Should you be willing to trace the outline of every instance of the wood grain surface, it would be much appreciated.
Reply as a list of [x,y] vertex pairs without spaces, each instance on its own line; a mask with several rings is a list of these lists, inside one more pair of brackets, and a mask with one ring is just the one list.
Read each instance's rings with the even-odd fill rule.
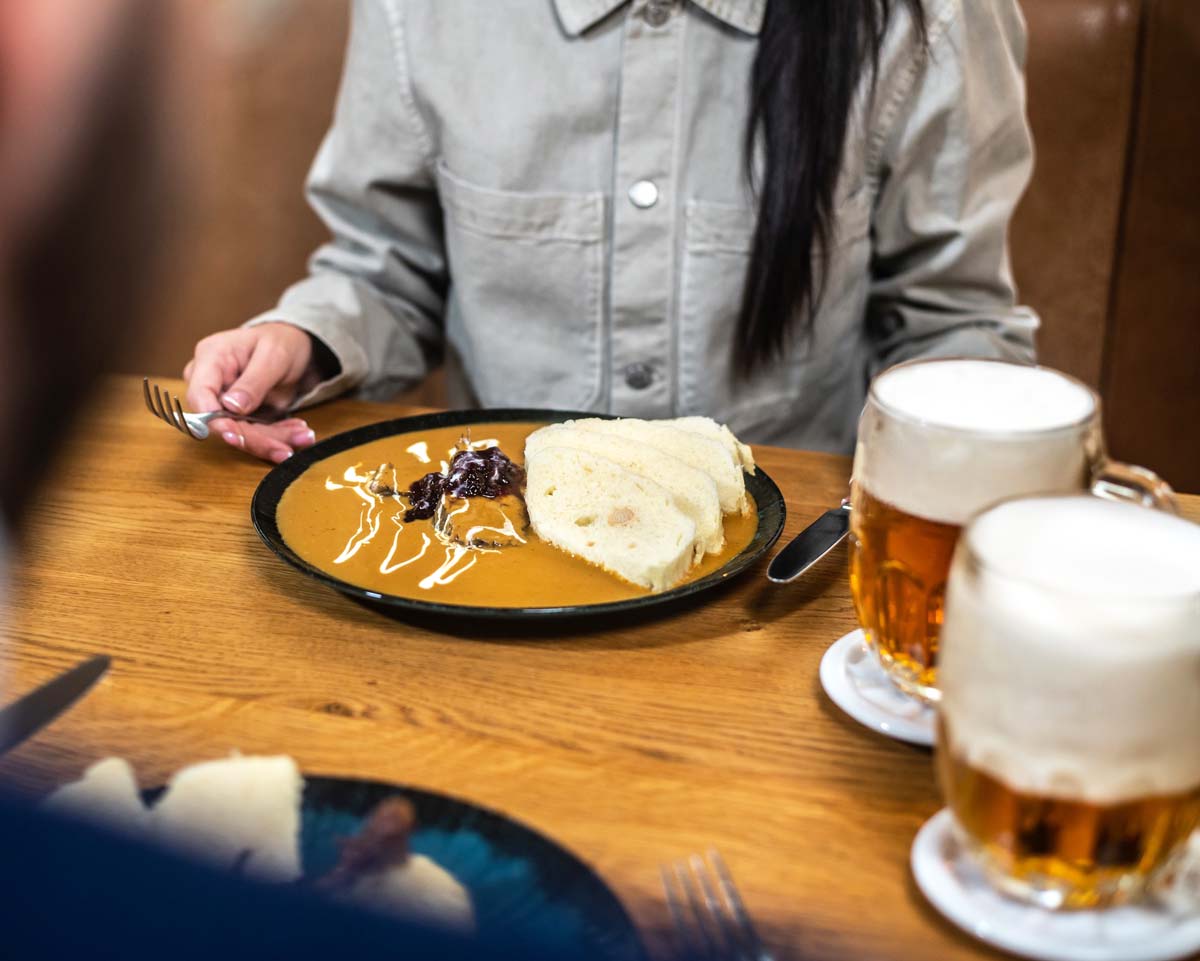
[[[195,443],[149,417],[135,379],[112,380],[72,438],[26,525],[15,581],[2,683],[15,696],[96,651],[113,655],[113,670],[81,704],[0,762],[0,778],[20,790],[40,793],[108,754],[130,758],[144,784],[159,783],[181,765],[233,751],[290,753],[308,773],[380,779],[443,791],[503,811],[554,837],[596,868],[624,901],[654,952],[668,944],[669,922],[658,879],[658,865],[713,846],[722,851],[767,942],[785,958],[857,959],[966,958],[993,955],[942,919],[917,892],[908,869],[909,845],[920,824],[940,808],[929,752],[877,736],[840,713],[819,688],[818,663],[828,644],[855,627],[843,545],[793,586],[767,583],[761,566],[698,606],[655,620],[603,623],[587,633],[556,631],[481,636],[449,621],[432,627],[388,619],[283,566],[261,543],[248,520],[251,494],[267,468],[214,441]],[[786,496],[788,539],[844,495],[850,468],[846,458],[758,447],[755,455]],[[416,410],[344,401],[310,413],[319,436]],[[1200,498],[1183,498],[1187,515],[1200,518]]]

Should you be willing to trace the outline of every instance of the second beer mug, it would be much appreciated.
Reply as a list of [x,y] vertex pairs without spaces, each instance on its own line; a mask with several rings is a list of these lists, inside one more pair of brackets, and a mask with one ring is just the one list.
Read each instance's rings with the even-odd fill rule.
[[928,703],[937,703],[936,664],[946,581],[955,544],[968,517],[1001,499],[1030,494],[1086,490],[1174,510],[1171,490],[1150,472],[1106,459],[1098,396],[1081,382],[1051,369],[984,360],[942,359],[903,363],[884,372],[872,383],[861,421],[853,467],[850,554],[851,590],[861,626],[892,680],[904,691]]
[[971,521],[957,549],[949,582],[937,764],[942,789],[972,858],[997,889],[1046,908],[1086,908],[1139,899],[1149,884],[1167,871],[1200,820],[1200,528],[1182,519],[1082,495],[1016,499],[992,508]]

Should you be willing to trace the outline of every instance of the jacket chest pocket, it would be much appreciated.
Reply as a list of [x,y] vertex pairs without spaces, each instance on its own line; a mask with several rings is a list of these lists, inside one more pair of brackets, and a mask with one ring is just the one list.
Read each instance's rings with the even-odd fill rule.
[[837,203],[834,236],[826,258],[813,254],[814,283],[824,285],[812,339],[796,338],[778,361],[759,370],[747,381],[733,377],[732,355],[755,226],[755,213],[745,207],[692,200],[687,205],[680,297],[679,379],[681,407],[685,413],[703,413],[728,422],[733,429],[753,430],[755,425],[817,409],[807,396],[820,387],[813,375],[829,364],[812,362],[848,349],[847,333],[855,345],[860,338],[869,279],[870,205],[866,190]]
[[445,219],[446,248],[451,277],[446,336],[459,355],[480,401],[486,406],[552,406],[587,409],[597,401],[601,391],[602,357],[605,202],[603,194],[535,194],[496,190],[470,184],[439,165],[438,186]]

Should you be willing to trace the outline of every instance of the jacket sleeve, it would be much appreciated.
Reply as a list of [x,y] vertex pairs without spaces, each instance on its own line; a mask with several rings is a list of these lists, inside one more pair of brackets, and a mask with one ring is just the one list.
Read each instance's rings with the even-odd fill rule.
[[878,179],[873,225],[872,283],[867,313],[867,333],[872,346],[870,374],[900,361],[921,356],[967,355],[1033,362],[1037,316],[1017,303],[1007,244],[1009,220],[1031,176],[1034,149],[1026,120],[1024,75],[1025,27],[1015,0],[950,0],[928,10],[926,51],[915,56],[911,44],[898,82],[888,88],[874,164]]
[[330,230],[333,238],[315,252],[309,264],[310,276],[286,290],[277,307],[249,321],[248,325],[281,320],[300,326],[326,345],[338,362],[341,371],[301,397],[296,406],[315,403],[358,386],[371,396],[384,396],[418,383],[436,362],[441,351],[447,278],[441,210],[437,200],[433,144],[410,91],[402,15],[397,0],[354,0],[350,37],[333,123],[313,163],[307,182],[308,201]]

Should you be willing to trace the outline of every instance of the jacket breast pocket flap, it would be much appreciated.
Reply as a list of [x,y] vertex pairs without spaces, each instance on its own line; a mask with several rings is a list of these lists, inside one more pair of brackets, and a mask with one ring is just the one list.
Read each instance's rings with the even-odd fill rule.
[[446,321],[447,339],[469,377],[475,395],[484,405],[554,406],[590,409],[599,399],[602,383],[605,223],[606,200],[602,193],[527,193],[473,184],[439,165],[437,186],[444,215],[446,251],[451,279]]

